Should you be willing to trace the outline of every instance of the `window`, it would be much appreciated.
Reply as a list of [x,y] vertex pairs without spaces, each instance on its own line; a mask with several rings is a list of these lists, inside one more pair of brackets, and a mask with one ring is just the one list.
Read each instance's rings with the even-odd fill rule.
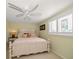
[[53,21],[49,23],[49,28],[50,28],[49,32],[57,32],[57,28],[56,27],[57,25],[56,20]]
[[72,14],[70,14],[66,16],[59,19],[58,20],[58,32],[72,32]]
[[60,34],[63,33],[61,34],[66,33],[67,34],[72,33],[72,14],[68,14],[70,15],[67,15],[63,17],[56,19],[58,20],[54,20],[50,22],[49,23],[49,32],[54,33]]

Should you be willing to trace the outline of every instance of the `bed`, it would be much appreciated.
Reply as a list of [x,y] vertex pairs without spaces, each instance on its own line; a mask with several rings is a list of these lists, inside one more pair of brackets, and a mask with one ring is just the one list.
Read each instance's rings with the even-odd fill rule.
[[[28,31],[24,32],[26,31],[23,32],[23,30],[20,34],[20,37],[18,38],[13,42],[12,47],[12,57],[17,56],[17,57],[22,55],[26,55],[38,53],[46,51],[49,51],[49,42],[47,40],[40,38],[36,36],[31,32],[26,32]],[[23,35],[25,37],[21,37]],[[30,35],[30,33],[31,33],[31,34]],[[22,35],[21,36],[21,34],[22,34]],[[28,37],[27,38],[27,36],[28,36]],[[31,36],[31,37],[30,38],[30,36]]]

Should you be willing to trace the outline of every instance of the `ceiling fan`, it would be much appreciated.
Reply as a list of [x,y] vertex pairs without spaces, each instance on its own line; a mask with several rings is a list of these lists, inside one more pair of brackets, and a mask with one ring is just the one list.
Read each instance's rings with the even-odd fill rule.
[[29,8],[25,9],[23,9],[11,3],[7,3],[9,4],[8,8],[9,7],[18,11],[22,13],[16,15],[16,17],[20,17],[23,16],[25,20],[26,19],[30,19],[30,16],[40,16],[42,14],[38,13],[31,13],[34,11],[38,8],[39,5],[38,4],[33,7],[30,8],[30,5]]

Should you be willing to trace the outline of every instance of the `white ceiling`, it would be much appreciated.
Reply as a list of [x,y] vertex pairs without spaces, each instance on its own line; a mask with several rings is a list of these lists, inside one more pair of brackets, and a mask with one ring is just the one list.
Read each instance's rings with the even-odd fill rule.
[[[67,7],[67,6],[72,4],[72,0],[7,0],[7,8],[6,6],[7,10],[7,14],[6,12],[7,16],[7,18],[6,16],[7,20],[9,20],[19,22],[25,22],[36,23],[40,22],[53,15],[60,11],[64,8]],[[33,12],[37,13],[41,13],[41,16],[37,16],[39,17],[35,16],[31,17],[31,20],[26,19],[25,21],[23,17],[16,17],[17,14],[22,13],[18,11],[8,7],[8,3],[12,3],[22,8],[27,8],[31,3],[32,5],[32,1],[34,1],[35,4],[39,4],[39,7]]]

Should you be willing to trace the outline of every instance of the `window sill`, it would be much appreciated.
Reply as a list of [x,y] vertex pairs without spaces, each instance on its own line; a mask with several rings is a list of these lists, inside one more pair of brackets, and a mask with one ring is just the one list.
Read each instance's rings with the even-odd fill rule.
[[55,33],[50,32],[47,34],[52,35],[56,35],[67,36],[73,36],[73,33],[59,33],[53,32]]

